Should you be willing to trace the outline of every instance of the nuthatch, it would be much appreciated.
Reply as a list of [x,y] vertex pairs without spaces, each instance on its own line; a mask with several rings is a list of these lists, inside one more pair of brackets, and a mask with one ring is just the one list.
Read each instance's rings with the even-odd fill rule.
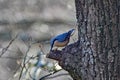
[[72,29],[70,30],[69,31],[62,34],[58,35],[57,36],[52,38],[50,42],[51,46],[51,49],[49,50],[52,50],[53,46],[59,47],[63,47],[67,45],[69,43],[70,35],[71,37],[75,29]]

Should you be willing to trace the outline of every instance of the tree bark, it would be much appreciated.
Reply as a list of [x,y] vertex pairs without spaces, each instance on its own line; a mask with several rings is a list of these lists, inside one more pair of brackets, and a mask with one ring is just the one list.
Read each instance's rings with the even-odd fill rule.
[[62,53],[62,57],[60,58],[59,63],[62,67],[64,69],[68,71],[73,78],[75,80],[120,80],[120,37],[120,0],[75,0],[76,11],[76,15],[78,26],[78,41],[65,47],[61,52]]

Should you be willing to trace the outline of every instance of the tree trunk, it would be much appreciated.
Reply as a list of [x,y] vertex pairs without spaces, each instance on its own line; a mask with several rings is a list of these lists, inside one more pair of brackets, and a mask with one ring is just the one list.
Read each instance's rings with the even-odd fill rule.
[[76,16],[78,24],[78,40],[77,42],[70,45],[69,45],[61,51],[62,55],[62,57],[60,61],[60,65],[66,70],[68,71],[73,78],[75,80],[120,80],[120,37],[120,0],[75,0],[76,12]]

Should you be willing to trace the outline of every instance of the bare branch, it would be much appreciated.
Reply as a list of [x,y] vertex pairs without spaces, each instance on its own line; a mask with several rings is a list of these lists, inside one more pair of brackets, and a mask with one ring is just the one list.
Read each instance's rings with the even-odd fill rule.
[[27,55],[31,47],[31,45],[29,45],[28,47],[28,51],[27,49],[23,62],[23,65],[20,73],[19,80],[21,79],[22,74],[24,67],[25,69],[26,63]]
[[13,38],[10,42],[7,47],[2,49],[2,54],[1,52],[0,56],[1,58],[4,53],[5,55],[5,53],[8,49],[10,46],[15,40],[18,36],[17,34],[15,37],[16,38]]
[[48,77],[64,69],[60,69],[60,70],[55,71],[52,73],[46,75],[40,78],[39,80],[43,80]]

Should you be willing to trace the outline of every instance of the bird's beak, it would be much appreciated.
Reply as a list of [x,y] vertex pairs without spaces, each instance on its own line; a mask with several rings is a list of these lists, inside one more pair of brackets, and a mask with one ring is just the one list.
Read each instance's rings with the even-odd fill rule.
[[75,30],[73,30],[73,33],[72,31],[71,35],[72,37],[75,32]]

